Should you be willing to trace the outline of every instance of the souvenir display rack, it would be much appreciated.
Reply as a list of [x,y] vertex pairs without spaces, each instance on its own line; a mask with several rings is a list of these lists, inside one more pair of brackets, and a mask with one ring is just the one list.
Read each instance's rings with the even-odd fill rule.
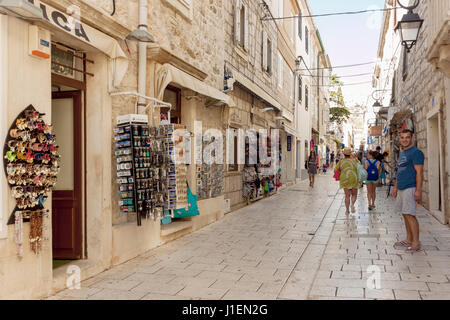
[[44,203],[56,183],[59,170],[59,159],[58,148],[52,126],[46,124],[42,117],[46,114],[39,112],[30,104],[26,109],[19,114],[11,126],[4,147],[4,170],[13,195],[16,201],[16,205],[7,223],[15,225],[15,242],[17,246],[17,254],[22,257],[23,227],[23,222],[30,222],[30,229],[29,240],[31,250],[37,255],[41,250],[45,223],[44,218],[48,217],[49,210],[44,208]]
[[148,121],[147,116],[137,115],[127,115],[118,117],[117,122],[117,128],[114,129],[114,138],[116,143],[117,169],[117,181],[119,185],[119,205],[122,212],[135,212],[137,219],[137,225],[141,226],[141,219],[143,214],[148,215],[152,212],[151,189],[151,184],[150,179],[152,175],[150,155],[150,141]]
[[15,214],[16,211],[27,212],[23,219],[26,223],[30,220],[29,216],[34,212],[41,212],[44,208],[44,203],[47,199],[47,195],[56,183],[56,178],[59,171],[59,159],[58,148],[55,137],[52,133],[53,127],[46,124],[42,118],[45,114],[39,112],[30,104],[26,109],[21,112],[14,121],[10,128],[4,147],[3,153],[5,158],[4,165],[5,174],[11,189],[13,197],[16,199],[16,206],[9,218],[8,224],[14,224]]

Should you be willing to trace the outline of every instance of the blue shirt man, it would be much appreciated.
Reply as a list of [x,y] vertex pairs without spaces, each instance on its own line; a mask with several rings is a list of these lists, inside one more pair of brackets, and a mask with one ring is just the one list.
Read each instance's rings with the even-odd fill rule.
[[416,212],[417,202],[421,200],[422,194],[424,156],[423,152],[413,145],[413,132],[406,129],[400,133],[399,141],[402,148],[397,164],[397,179],[392,195],[397,198],[396,205],[396,210],[403,215],[406,229],[406,240],[395,242],[395,246],[407,247],[406,252],[411,253],[421,250],[419,238],[419,223],[416,217]]
[[423,152],[413,145],[412,147],[406,150],[401,151],[398,159],[397,186],[399,190],[404,190],[410,188],[416,188],[416,171],[413,165],[424,165],[424,156]]

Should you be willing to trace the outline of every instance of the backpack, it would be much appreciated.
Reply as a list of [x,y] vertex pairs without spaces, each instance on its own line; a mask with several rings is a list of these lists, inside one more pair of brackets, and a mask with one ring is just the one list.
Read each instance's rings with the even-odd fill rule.
[[374,159],[370,160],[365,160],[369,163],[367,171],[368,173],[367,181],[377,181],[379,178],[379,174],[377,166],[378,161]]

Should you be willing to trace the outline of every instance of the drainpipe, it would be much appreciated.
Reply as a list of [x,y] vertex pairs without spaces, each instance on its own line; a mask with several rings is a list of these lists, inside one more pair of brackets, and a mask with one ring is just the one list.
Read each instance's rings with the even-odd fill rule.
[[[147,43],[140,41],[138,44],[138,94],[145,96],[146,94],[146,80],[147,58]],[[139,0],[139,22],[138,29],[148,31],[148,27],[147,23],[148,17],[148,7],[147,0]],[[144,98],[139,98],[138,103],[138,113],[144,112],[143,109],[146,105]]]

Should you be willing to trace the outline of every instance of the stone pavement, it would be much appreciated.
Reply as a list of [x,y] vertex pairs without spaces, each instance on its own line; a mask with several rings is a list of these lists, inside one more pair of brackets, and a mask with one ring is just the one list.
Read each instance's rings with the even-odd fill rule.
[[[393,248],[393,243],[404,238],[402,217],[393,212],[393,199],[386,200],[386,189],[378,188],[377,211],[367,212],[365,193],[357,200],[357,213],[346,217],[342,191],[338,190],[338,185],[330,175],[317,177],[316,188],[310,189],[306,180],[273,196],[228,214],[222,219],[198,231],[149,251],[138,257],[82,282],[79,290],[65,290],[47,299],[234,299],[238,300],[251,299],[257,300],[276,299],[450,299],[450,229],[438,222],[421,208],[419,215],[423,251],[412,254]],[[368,289],[367,279],[373,275],[372,270],[380,272],[379,289]]]

